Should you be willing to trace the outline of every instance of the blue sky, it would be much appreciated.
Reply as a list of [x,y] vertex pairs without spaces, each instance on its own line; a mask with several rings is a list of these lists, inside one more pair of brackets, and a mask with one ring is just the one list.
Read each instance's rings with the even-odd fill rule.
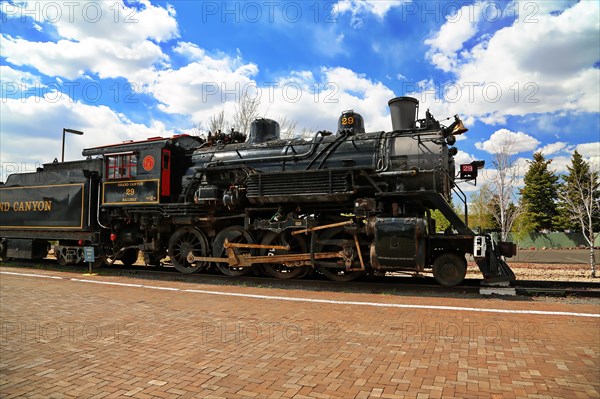
[[396,96],[411,95],[420,100],[421,117],[427,107],[440,120],[459,113],[470,130],[457,143],[459,164],[479,158],[488,161],[506,139],[514,140],[514,156],[523,175],[534,151],[542,150],[557,173],[564,173],[572,152],[577,149],[597,168],[600,164],[600,11],[598,1],[494,1],[460,2],[378,1],[287,2],[281,1],[171,1],[135,1],[108,0],[100,2],[76,1],[5,1],[1,3],[0,76],[1,80],[0,125],[0,158],[3,174],[31,169],[60,156],[62,127],[85,131],[84,136],[67,136],[66,159],[77,159],[85,147],[158,136],[205,132],[208,118],[223,109],[231,116],[243,92],[261,96],[261,116],[296,121],[296,133],[306,130],[335,129],[339,112],[352,108],[363,115],[368,131],[391,130],[387,101]]

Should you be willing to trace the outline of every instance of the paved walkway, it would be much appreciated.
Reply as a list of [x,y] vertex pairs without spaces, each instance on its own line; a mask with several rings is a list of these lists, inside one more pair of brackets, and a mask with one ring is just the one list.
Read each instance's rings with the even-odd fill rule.
[[266,398],[270,397],[321,398],[335,397],[352,398],[533,397],[600,398],[600,322],[598,306],[487,299],[478,300],[299,291],[227,286],[214,286],[109,276],[96,276],[0,267],[0,398]]

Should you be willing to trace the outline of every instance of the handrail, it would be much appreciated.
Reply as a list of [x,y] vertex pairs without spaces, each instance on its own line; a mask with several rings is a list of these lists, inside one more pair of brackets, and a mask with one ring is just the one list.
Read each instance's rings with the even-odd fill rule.
[[[469,226],[468,225],[468,212],[467,199],[466,195],[458,185],[459,184],[454,184],[454,187],[452,187],[452,192],[455,192],[464,205],[464,219],[465,225]],[[453,180],[453,176],[452,178],[447,171],[439,166],[437,168],[443,172],[450,180]]]

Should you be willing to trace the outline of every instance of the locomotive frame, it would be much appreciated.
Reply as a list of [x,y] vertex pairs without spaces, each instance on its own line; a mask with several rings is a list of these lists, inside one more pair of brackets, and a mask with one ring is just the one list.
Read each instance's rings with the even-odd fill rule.
[[[366,133],[361,115],[345,110],[339,118],[337,132],[318,131],[312,140],[279,139],[279,127],[276,121],[259,118],[252,123],[249,137],[234,131],[226,135],[218,131],[204,139],[183,135],[166,138],[158,137],[86,149],[82,153],[87,160],[47,164],[36,172],[10,175],[0,192],[0,242],[0,258],[41,258],[48,252],[48,241],[59,241],[54,251],[60,264],[83,262],[83,246],[94,245],[98,264],[119,260],[125,264],[135,263],[141,250],[147,265],[157,265],[167,254],[178,272],[191,273],[213,266],[228,276],[241,276],[255,269],[277,278],[294,278],[317,272],[333,280],[350,281],[366,273],[431,271],[440,285],[457,285],[465,278],[467,253],[473,255],[487,283],[514,280],[514,275],[503,258],[515,254],[515,245],[495,242],[488,236],[476,235],[449,205],[452,191],[457,189],[454,162],[456,135],[466,131],[457,115],[451,126],[443,126],[427,111],[424,119],[418,119],[418,100],[400,96],[389,101],[393,130]],[[453,232],[437,233],[430,211],[438,208],[451,224]],[[85,223],[62,230],[55,223],[66,214],[80,212]],[[32,205],[36,210],[20,211],[19,202],[50,204],[47,208]],[[478,164],[466,169],[463,179],[475,179]],[[65,186],[82,185],[81,196],[66,192]],[[32,190],[46,181],[46,198]],[[44,217],[51,224],[46,228],[34,223]],[[32,192],[27,197],[14,194],[24,189]],[[78,208],[73,197],[82,198]]]

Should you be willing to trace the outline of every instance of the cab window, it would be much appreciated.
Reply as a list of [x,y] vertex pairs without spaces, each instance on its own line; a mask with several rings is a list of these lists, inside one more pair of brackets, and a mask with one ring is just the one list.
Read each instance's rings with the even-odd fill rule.
[[118,155],[113,155],[107,156],[106,169],[106,173],[107,179],[118,179],[131,178],[137,175],[137,154],[120,154]]

